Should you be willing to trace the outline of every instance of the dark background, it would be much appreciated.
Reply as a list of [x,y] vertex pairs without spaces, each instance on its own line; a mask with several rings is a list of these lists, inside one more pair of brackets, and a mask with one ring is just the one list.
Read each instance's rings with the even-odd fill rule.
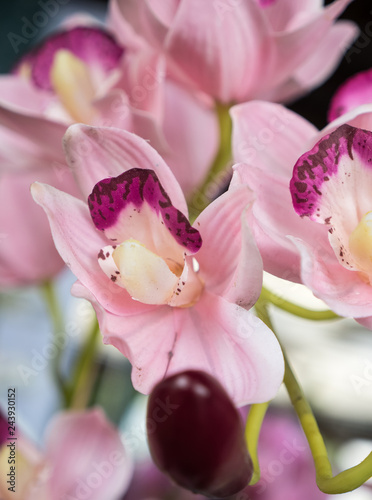
[[[326,83],[303,98],[294,103],[290,107],[320,128],[326,125],[327,112],[330,100],[337,87],[350,76],[358,72],[372,67],[372,2],[368,0],[354,0],[345,11],[341,18],[353,20],[358,24],[361,32],[360,36],[349,50],[345,54],[339,67],[334,74]],[[39,29],[36,36],[24,43],[18,45],[19,51],[17,55],[9,40],[9,33],[14,33],[22,36],[21,30],[24,25],[23,17],[32,20],[34,14],[41,10],[40,2],[45,3],[49,0],[3,0],[1,9],[0,24],[0,73],[5,73],[9,71],[19,56],[26,52],[48,32],[53,30],[60,20],[56,20],[58,16],[50,19],[45,28]],[[106,0],[62,0],[59,15],[68,15],[80,7],[84,10],[88,10],[101,17],[105,15],[107,4]],[[329,4],[332,0],[326,0],[325,4]],[[211,0],[199,0],[203,1],[213,1]],[[55,0],[58,5],[59,0]]]

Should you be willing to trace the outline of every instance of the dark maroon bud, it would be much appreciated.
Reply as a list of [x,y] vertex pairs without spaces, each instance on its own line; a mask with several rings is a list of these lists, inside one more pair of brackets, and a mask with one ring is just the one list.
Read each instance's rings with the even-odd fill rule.
[[233,403],[219,382],[211,376],[201,371],[186,371],[174,375],[157,384],[149,397],[147,413],[147,429],[150,452],[156,465],[182,487],[207,496],[222,498],[235,494],[245,488],[252,477],[253,467],[245,442],[243,425],[239,414]]

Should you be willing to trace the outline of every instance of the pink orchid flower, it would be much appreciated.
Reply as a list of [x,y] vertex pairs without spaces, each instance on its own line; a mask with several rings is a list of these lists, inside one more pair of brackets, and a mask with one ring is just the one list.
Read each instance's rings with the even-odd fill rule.
[[[249,185],[257,195],[252,210],[251,225],[267,271],[284,279],[303,283],[311,289],[315,295],[325,301],[337,314],[353,317],[368,327],[372,313],[372,290],[360,260],[356,261],[350,253],[357,252],[352,241],[354,232],[368,224],[364,217],[369,212],[367,191],[370,173],[368,159],[363,148],[364,141],[369,144],[371,132],[354,128],[361,127],[372,130],[372,105],[360,107],[332,122],[324,131],[319,132],[303,118],[279,105],[260,102],[252,102],[233,108],[232,113],[234,124],[234,155],[236,161],[245,161],[251,165],[237,167],[237,179]],[[308,170],[300,173],[302,164],[309,165]],[[306,180],[310,187],[300,193]],[[292,197],[296,211],[303,217],[298,216],[293,208]],[[345,122],[353,126],[345,125],[337,128]],[[326,166],[331,170],[326,174]]]
[[299,95],[320,84],[334,70],[341,58],[345,48],[355,38],[357,31],[354,24],[346,21],[334,22],[335,18],[345,9],[351,0],[338,0],[324,8],[319,1],[308,0],[299,2],[290,0],[220,0],[205,2],[194,0],[170,0],[162,2],[151,0],[136,2],[125,0],[112,0],[110,9],[115,17],[120,13],[153,44],[158,46],[167,56],[172,76],[202,91],[223,103],[243,102],[250,99],[287,100]]
[[334,95],[332,99],[328,115],[330,122],[336,119],[340,116],[364,104],[372,103],[372,69],[358,73],[346,80],[339,88]]
[[245,186],[234,188],[219,198],[200,215],[192,227],[187,218],[187,206],[179,185],[162,158],[141,138],[121,130],[74,125],[68,129],[65,140],[67,159],[83,192],[88,197],[88,204],[46,185],[36,184],[32,187],[33,197],[45,210],[49,218],[56,247],[79,281],[74,286],[73,293],[91,301],[96,311],[105,342],[116,346],[132,363],[132,380],[135,388],[144,393],[150,392],[154,384],[167,375],[189,368],[201,369],[212,374],[221,381],[238,404],[248,401],[265,401],[274,396],[283,378],[283,359],[277,340],[269,329],[249,311],[261,292],[262,262],[247,224],[246,209],[251,194]]
[[[78,412],[70,411],[61,413],[54,417],[47,428],[44,450],[40,451],[22,435],[18,435],[15,447],[17,457],[15,491],[10,491],[6,475],[0,474],[0,496],[2,500],[57,500],[71,498],[83,498],[89,500],[117,500],[125,493],[132,477],[132,465],[126,453],[118,432],[108,421],[100,409],[95,409]],[[9,470],[8,460],[11,441],[7,440],[0,444],[0,460],[2,472]]]

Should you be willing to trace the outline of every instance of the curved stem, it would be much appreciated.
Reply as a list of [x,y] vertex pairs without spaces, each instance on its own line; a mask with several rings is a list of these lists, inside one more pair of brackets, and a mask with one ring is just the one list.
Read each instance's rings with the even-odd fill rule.
[[207,175],[202,184],[192,195],[188,202],[189,210],[189,218],[192,223],[196,218],[221,191],[227,183],[228,178],[227,169],[231,161],[231,145],[232,123],[228,106],[216,102],[216,111],[218,118],[220,134],[220,141],[219,148],[212,165]]
[[275,294],[264,287],[262,287],[261,297],[266,301],[271,303],[277,307],[292,314],[302,318],[307,319],[319,321],[326,320],[343,319],[331,310],[324,310],[320,311],[312,310],[299,306]]
[[[316,472],[316,479],[319,489],[325,493],[330,494],[337,494],[351,491],[359,487],[372,477],[372,452],[359,464],[338,474],[333,476],[332,469],[325,444],[314,415],[310,406],[294,374],[283,349],[285,365],[285,371],[284,382],[293,406],[299,419],[309,445],[312,454]],[[266,324],[270,328],[274,331],[267,308],[267,302],[261,296],[255,307],[258,315]]]
[[245,437],[247,445],[248,451],[252,460],[253,466],[253,473],[252,478],[249,484],[252,485],[256,484],[260,478],[260,470],[257,451],[259,437],[262,424],[267,410],[269,406],[269,402],[264,403],[256,404],[251,405],[246,423],[245,432]]
[[[64,324],[63,317],[55,291],[53,282],[50,280],[44,282],[41,287],[45,301],[48,307],[53,326],[54,335],[65,335]],[[65,382],[60,370],[61,360],[63,352],[63,347],[65,343],[56,338],[55,344],[56,354],[53,360],[53,374],[60,390],[64,401],[64,406],[67,404],[68,392]]]
[[97,320],[95,320],[92,328],[86,339],[76,364],[74,374],[68,392],[68,408],[85,408],[88,402],[90,394],[90,390],[93,385],[94,379],[92,372],[92,365],[94,361],[96,352],[97,341],[100,332]]

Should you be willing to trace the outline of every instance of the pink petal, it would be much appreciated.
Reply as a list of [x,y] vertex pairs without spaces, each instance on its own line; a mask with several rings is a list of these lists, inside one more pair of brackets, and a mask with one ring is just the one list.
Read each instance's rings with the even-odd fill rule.
[[329,111],[329,121],[332,121],[349,111],[363,104],[372,103],[372,69],[358,73],[346,80],[339,88],[334,95],[332,99]]
[[[132,364],[132,381],[135,388],[146,394],[150,392],[155,384],[166,375],[188,369],[200,369],[206,371],[219,379],[238,405],[269,400],[275,395],[282,381],[284,366],[280,347],[274,335],[261,321],[249,312],[214,295],[204,292],[196,306],[183,309],[164,306],[139,316],[132,316],[126,319],[107,313],[94,301],[93,302],[104,338],[104,342],[114,345]],[[78,284],[78,290],[83,288]]]
[[302,93],[316,87],[327,79],[334,71],[341,61],[347,47],[357,38],[358,32],[358,28],[354,23],[347,21],[339,21],[334,25],[332,25],[322,40],[321,46],[296,70],[294,77],[299,86],[302,90]]
[[26,79],[17,75],[0,75],[0,101],[3,106],[16,111],[22,111],[28,114],[33,113],[40,114],[47,106],[50,101],[50,97],[45,95],[45,93],[36,88]]
[[[156,216],[162,220],[174,240],[190,254],[196,253],[200,249],[202,242],[199,232],[191,226],[187,218],[173,206],[169,197],[160,183],[154,171],[138,168],[133,168],[114,178],[105,179],[96,184],[88,199],[91,216],[96,227],[103,232],[112,240],[120,242],[135,236],[125,227],[132,224],[127,219],[133,216],[128,214],[135,211],[136,220],[135,224],[139,225],[141,221],[141,212],[146,205]],[[127,215],[124,223],[123,219],[124,211]]]
[[99,408],[80,412],[72,411],[63,413],[54,418],[48,427],[45,449],[45,457],[50,469],[49,485],[50,491],[50,500],[56,500],[68,496],[93,500],[102,500],[102,498],[116,500],[123,495],[129,484],[132,474],[132,465],[121,441],[119,433],[106,418]]
[[[42,179],[46,181],[56,183],[57,181],[53,171],[39,168],[14,175],[3,173],[0,182],[0,226],[1,230],[0,240],[0,286],[12,286],[39,283],[56,275],[63,267],[63,262],[55,248],[47,219],[41,208],[35,204],[30,194],[30,185],[37,179]],[[63,184],[65,188],[69,185],[70,180],[66,177]]]
[[219,138],[219,133],[217,119],[215,111],[196,98],[191,92],[187,92],[184,88],[168,80],[165,87],[165,104],[163,126],[164,133],[169,149],[163,155],[186,195],[191,193],[204,179],[212,163],[217,151]]
[[102,126],[107,126],[119,128],[130,131],[132,131],[132,115],[129,103],[129,99],[123,90],[115,88],[107,91],[103,96],[96,99],[91,103],[98,112],[99,116],[98,120],[94,124]]
[[0,103],[0,124],[8,129],[32,142],[38,148],[54,160],[64,163],[65,161],[61,145],[62,137],[66,130],[66,125],[39,116],[26,114],[22,111],[14,111],[5,106]]
[[280,105],[261,101],[252,101],[231,108],[231,115],[233,122],[233,147],[234,161],[251,164],[264,171],[270,171],[289,180],[294,163],[306,148],[309,140],[317,133],[317,129],[302,117]]
[[175,16],[181,0],[145,0],[140,7],[142,7],[141,16],[143,34],[150,42],[155,43],[158,47],[162,47],[169,29]]
[[268,37],[269,29],[261,10],[255,2],[238,2],[232,6],[224,3],[212,2],[205,2],[201,3],[197,0],[183,0],[179,7],[165,42],[167,51],[176,65],[196,83],[201,90],[223,102],[227,102],[244,100],[250,94],[250,90],[253,86],[257,86],[257,79],[265,74],[270,66],[273,48],[271,41]]
[[[350,2],[350,0],[336,0],[330,5],[319,11],[318,15],[309,17],[305,23],[298,26],[295,26],[293,30],[281,32],[274,35],[277,49],[277,55],[276,64],[272,67],[271,82],[271,87],[284,81],[308,58],[318,49],[324,51],[323,40],[336,17],[341,14]],[[296,50],[292,49],[296,46]]]
[[266,170],[242,164],[235,168],[236,175],[240,182],[249,186],[255,194],[256,198],[252,206],[250,223],[254,237],[261,254],[265,271],[285,279],[296,282],[300,282],[300,260],[297,249],[286,236],[290,235],[314,241],[325,241],[328,245],[327,228],[315,224],[311,221],[298,217],[293,208],[288,182],[288,178]]
[[67,49],[83,61],[92,66],[99,68],[102,72],[107,73],[117,67],[123,54],[123,49],[119,46],[111,35],[96,27],[79,26],[66,31],[55,34],[46,39],[36,52],[33,60],[32,71],[32,77],[33,81],[37,87],[47,90],[52,90],[52,85],[50,79],[50,74],[55,54],[59,49]]
[[207,207],[197,219],[194,224],[201,234],[203,239],[203,246],[196,256],[200,269],[200,276],[204,280],[209,291],[223,297],[230,302],[235,303],[248,309],[256,302],[261,292],[262,280],[262,261],[259,253],[248,226],[246,213],[248,205],[252,203],[253,193],[245,186],[230,188],[228,192],[221,196]]
[[97,315],[104,343],[114,345],[132,364],[132,384],[138,391],[146,394],[150,393],[154,385],[165,376],[171,355],[176,336],[174,325],[174,308],[167,306],[156,306],[136,315],[123,317],[109,313],[102,308],[95,299],[78,281],[73,287],[73,294],[91,301]]
[[330,28],[322,40],[321,46],[310,55],[283,83],[256,96],[260,99],[277,102],[285,102],[292,101],[312,89],[317,87],[327,79],[334,71],[340,62],[345,50],[352,42],[356,38],[358,31],[354,23],[347,21],[339,21]]
[[284,31],[297,25],[302,24],[316,14],[322,9],[322,0],[303,0],[300,2],[295,2],[291,0],[256,0],[263,10],[265,15],[270,22],[272,29],[277,32]]
[[158,120],[161,120],[164,106],[164,99],[163,90],[165,75],[165,56],[149,47],[147,45],[144,49],[133,52],[128,52],[123,62],[121,77],[116,86],[124,90],[129,97],[129,102],[134,109],[143,110],[147,111],[154,115]]
[[88,197],[96,183],[109,176],[115,177],[132,168],[140,168],[152,170],[156,173],[165,191],[172,193],[172,204],[184,214],[188,213],[185,199],[180,187],[170,170],[156,151],[148,145],[146,141],[130,133],[119,129],[100,127],[90,127],[85,125],[77,124],[70,127],[65,135],[64,144],[67,161],[72,169],[77,182],[82,191],[84,197]]
[[206,371],[218,379],[228,391],[237,405],[242,406],[248,403],[264,402],[275,396],[283,379],[283,360],[280,347],[273,333],[257,318],[250,312],[215,295],[205,292],[199,301],[194,307],[183,310],[179,309],[175,311],[175,328],[178,333],[172,351],[172,355],[167,375],[187,369],[198,369]]
[[36,183],[32,187],[32,194],[36,202],[43,207],[48,216],[55,245],[62,258],[85,287],[90,290],[100,304],[106,309],[116,314],[136,314],[147,310],[147,306],[133,300],[124,289],[114,284],[103,272],[98,263],[98,254],[101,248],[108,244],[107,239],[95,228],[90,216],[88,207],[81,201],[50,186]]
[[315,296],[323,300],[334,311],[341,316],[361,318],[372,315],[372,287],[368,284],[362,281],[358,273],[347,269],[340,265],[330,245],[326,246],[325,245],[309,244],[299,239],[292,239],[300,253],[302,270],[301,272],[302,282],[311,289]]
[[111,0],[109,3],[109,10],[107,22],[107,26],[114,34],[123,47],[135,50],[143,48],[146,44],[145,40],[142,37],[139,15],[140,11],[140,3],[136,0]]

